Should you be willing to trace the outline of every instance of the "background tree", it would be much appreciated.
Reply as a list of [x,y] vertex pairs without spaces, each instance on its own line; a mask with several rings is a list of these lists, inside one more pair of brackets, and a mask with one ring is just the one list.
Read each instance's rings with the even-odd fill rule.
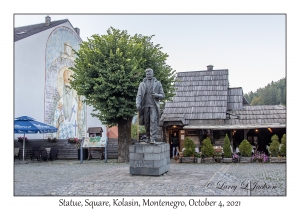
[[279,104],[286,105],[286,80],[287,79],[283,78],[278,81],[274,82],[273,81],[263,88],[259,88],[256,92],[251,92],[244,94],[244,96],[248,102],[252,105],[277,105]]
[[138,139],[138,134],[144,134],[146,133],[145,126],[139,125],[139,126],[136,124],[132,124],[131,127],[131,138],[134,139]]
[[167,54],[162,52],[160,45],[154,45],[151,40],[153,36],[145,36],[137,34],[133,36],[129,35],[126,30],[122,31],[111,27],[107,30],[107,34],[103,35],[94,35],[86,41],[81,44],[78,52],[73,52],[77,55],[73,69],[74,73],[71,83],[72,88],[76,90],[79,95],[84,95],[86,98],[85,102],[94,107],[94,111],[99,111],[91,115],[98,118],[105,124],[109,126],[118,125],[118,155],[119,153],[118,162],[129,162],[129,145],[131,145],[131,124],[132,118],[137,111],[135,103],[138,86],[145,76],[145,68],[152,68],[154,71],[154,77],[161,81],[165,94],[165,100],[170,99],[173,95],[175,76],[175,71],[170,66],[166,64]]

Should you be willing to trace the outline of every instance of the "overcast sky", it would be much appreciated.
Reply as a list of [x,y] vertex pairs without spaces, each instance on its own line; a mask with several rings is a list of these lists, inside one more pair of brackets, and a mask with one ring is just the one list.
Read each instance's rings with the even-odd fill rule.
[[52,21],[64,19],[68,19],[74,27],[80,28],[80,35],[84,42],[94,34],[104,35],[110,26],[122,30],[126,30],[131,34],[155,35],[152,42],[159,44],[164,48],[161,50],[169,55],[167,62],[170,66],[178,72],[189,71],[206,70],[206,66],[212,64],[215,69],[229,69],[229,77],[230,87],[243,87],[244,93],[255,92],[258,88],[263,87],[272,81],[277,81],[286,76],[285,66],[286,58],[285,50],[286,44],[286,17],[284,14],[270,15],[247,15],[243,14],[239,15],[199,15],[100,15],[57,15],[45,13],[41,15],[14,15],[14,26],[17,27],[45,22],[45,17],[49,15]]

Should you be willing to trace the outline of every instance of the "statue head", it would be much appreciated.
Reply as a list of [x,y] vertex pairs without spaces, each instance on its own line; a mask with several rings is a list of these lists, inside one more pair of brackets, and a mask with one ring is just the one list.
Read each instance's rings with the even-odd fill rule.
[[148,68],[145,70],[146,74],[146,78],[148,79],[152,79],[154,74],[152,69],[150,68]]

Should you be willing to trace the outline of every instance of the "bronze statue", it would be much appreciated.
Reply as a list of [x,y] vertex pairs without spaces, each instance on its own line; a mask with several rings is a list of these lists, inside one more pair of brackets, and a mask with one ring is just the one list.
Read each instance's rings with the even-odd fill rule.
[[136,106],[139,111],[139,125],[145,125],[146,133],[146,142],[149,143],[154,144],[156,141],[157,130],[159,119],[159,113],[160,107],[159,100],[164,99],[164,94],[163,89],[161,84],[153,75],[153,70],[149,68],[145,70],[146,74],[146,78],[140,83],[137,94],[136,99]]

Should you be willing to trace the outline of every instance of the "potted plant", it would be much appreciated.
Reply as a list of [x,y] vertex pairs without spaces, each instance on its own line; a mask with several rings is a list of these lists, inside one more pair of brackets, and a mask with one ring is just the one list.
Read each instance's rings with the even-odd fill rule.
[[208,137],[204,139],[202,143],[201,152],[204,157],[204,163],[213,163],[214,161],[213,157],[214,153],[214,149],[211,143],[211,141],[209,137]]
[[201,158],[202,155],[200,151],[199,153],[196,153],[195,156],[196,160],[197,158],[197,163],[201,163],[202,161],[202,156]]
[[238,148],[242,156],[241,158],[240,156],[240,162],[251,162],[252,145],[250,144],[248,140],[244,139],[240,144]]
[[281,139],[280,151],[278,152],[280,152],[280,156],[282,157],[286,157],[286,134],[284,134]]
[[195,162],[194,158],[195,150],[195,146],[194,142],[189,138],[187,136],[184,142],[183,158],[182,156],[181,158],[181,162]]
[[[272,143],[271,141],[269,148],[268,148],[270,155],[270,161],[271,163],[286,162],[286,159],[281,157],[280,154],[280,152],[282,145],[280,147],[279,139],[277,135],[275,133],[271,138]],[[286,136],[282,137],[282,141],[285,142],[285,137]],[[282,151],[284,151],[283,149]]]
[[256,151],[252,156],[252,162],[262,162],[264,163],[268,161],[268,157],[264,152]]
[[220,163],[222,159],[223,148],[221,147],[214,147],[214,158],[215,162],[216,162]]
[[68,137],[68,142],[71,143],[78,143],[78,138],[74,137],[70,137],[69,139]]
[[236,153],[235,152],[232,156],[232,162],[236,163],[239,162],[239,158],[240,158],[238,154]]
[[232,161],[232,155],[230,145],[230,141],[228,136],[227,133],[224,139],[224,143],[223,148],[224,155],[223,162],[226,163],[231,163]]
[[[18,137],[18,142],[21,142],[22,144],[24,137]],[[28,140],[27,136],[26,138],[25,136],[25,142],[29,141]]]
[[52,143],[56,143],[57,142],[57,138],[56,137],[52,138],[48,137],[48,142]]

